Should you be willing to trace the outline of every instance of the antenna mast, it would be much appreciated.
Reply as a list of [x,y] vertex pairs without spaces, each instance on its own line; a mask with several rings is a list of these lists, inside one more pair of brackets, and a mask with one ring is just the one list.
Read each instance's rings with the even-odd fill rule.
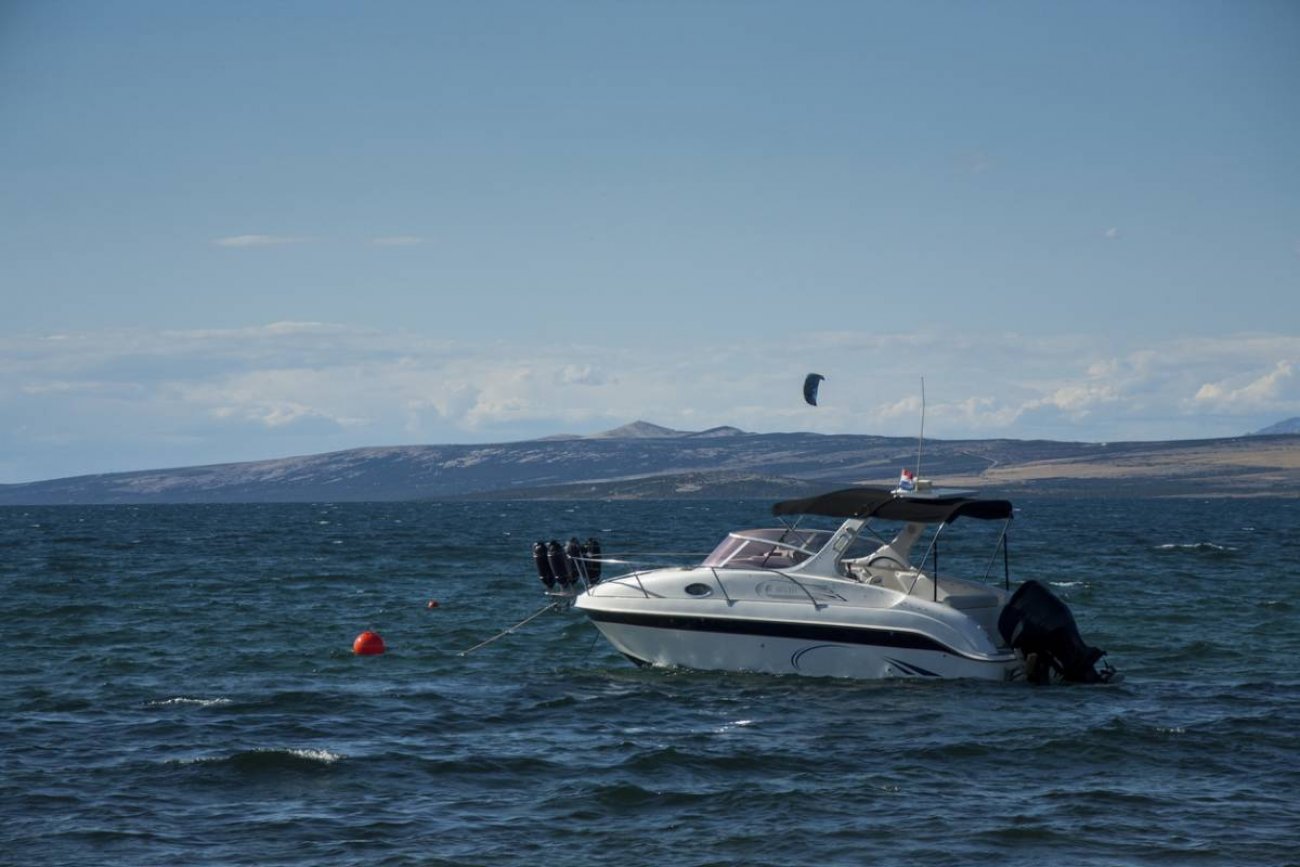
[[918,439],[918,446],[916,464],[916,479],[919,481],[921,477],[921,462],[923,446],[925,413],[926,402],[925,395],[925,381],[923,376],[921,379],[921,412],[920,431]]

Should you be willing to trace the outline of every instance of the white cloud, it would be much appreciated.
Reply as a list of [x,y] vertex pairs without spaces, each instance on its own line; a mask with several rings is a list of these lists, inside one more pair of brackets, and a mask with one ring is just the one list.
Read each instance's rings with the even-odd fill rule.
[[371,238],[370,243],[375,246],[393,247],[408,246],[416,246],[424,244],[426,240],[421,237],[412,235],[396,235],[392,236],[383,236]]
[[1297,387],[1294,364],[1288,360],[1277,361],[1273,369],[1248,381],[1230,380],[1203,384],[1196,393],[1193,399],[1196,404],[1206,406],[1218,411],[1249,410],[1279,406],[1284,400],[1300,397],[1300,391]]
[[[314,239],[301,236],[261,234],[242,234],[212,239],[211,243],[216,246],[228,248],[249,248],[282,246],[308,243]],[[413,235],[373,236],[366,241],[372,246],[383,247],[406,247],[423,245],[428,242],[424,237]]]
[[41,395],[79,395],[85,397],[116,395],[140,391],[137,384],[90,380],[65,380],[53,379],[45,381],[24,383],[18,387],[23,394],[34,396]]
[[234,248],[261,247],[286,245],[304,243],[307,239],[301,237],[260,234],[244,234],[213,239],[212,243],[216,246]]
[[1087,367],[1086,372],[1089,377],[1098,378],[1116,375],[1120,370],[1119,360],[1112,358],[1102,359],[1093,362]]
[[910,417],[917,416],[921,408],[921,400],[919,396],[908,396],[894,402],[882,405],[877,408],[877,414],[882,417],[887,418]]
[[1022,414],[1021,408],[1003,403],[989,397],[972,397],[942,405],[937,408],[935,418],[946,422],[955,429],[964,431],[969,435],[998,431],[1004,432],[1011,428]]
[[231,406],[216,406],[209,411],[213,418],[223,420],[227,419],[257,423],[269,428],[281,428],[307,421],[321,421],[346,427],[341,420],[332,418],[304,404],[294,401],[259,401]]
[[603,372],[589,364],[566,364],[558,371],[556,377],[559,383],[565,385],[575,385],[598,386],[607,384],[611,381]]
[[[261,326],[242,330],[243,334],[258,335],[279,336],[291,334],[337,334],[346,332],[348,328],[344,326],[308,321],[280,321]],[[213,332],[219,335],[223,332]]]
[[1120,392],[1114,383],[1087,381],[1063,385],[1041,399],[1028,402],[1023,408],[1027,410],[1050,406],[1061,410],[1077,420],[1085,416],[1094,409],[1103,404],[1117,402],[1120,398]]

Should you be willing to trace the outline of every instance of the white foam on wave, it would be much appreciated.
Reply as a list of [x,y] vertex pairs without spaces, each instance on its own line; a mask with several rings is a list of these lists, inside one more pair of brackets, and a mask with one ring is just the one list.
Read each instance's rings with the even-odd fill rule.
[[287,752],[292,755],[303,758],[321,762],[327,764],[331,764],[347,757],[343,754],[321,749],[288,749]]
[[1156,546],[1158,550],[1177,550],[1230,552],[1236,550],[1235,548],[1210,542],[1199,542],[1197,543],[1167,543]]
[[1084,586],[1086,582],[1082,581],[1052,581],[1051,584],[1058,587],[1067,587]]
[[288,755],[325,764],[331,764],[346,758],[345,754],[322,749],[266,748],[260,748],[233,755],[218,755],[196,756],[168,760],[169,764],[187,765],[196,764],[221,764],[249,756],[266,755]]
[[714,734],[724,734],[734,729],[750,727],[756,724],[756,720],[743,719],[722,725],[714,730]]
[[187,705],[203,707],[208,707],[232,704],[232,700],[227,698],[220,698],[210,699],[183,697],[176,697],[158,701],[150,702],[150,706],[178,706]]

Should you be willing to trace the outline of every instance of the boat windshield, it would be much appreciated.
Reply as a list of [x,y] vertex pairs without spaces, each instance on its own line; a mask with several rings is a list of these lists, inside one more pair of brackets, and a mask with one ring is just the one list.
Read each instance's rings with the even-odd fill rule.
[[702,563],[702,567],[725,568],[751,568],[778,569],[789,568],[804,561],[821,549],[833,535],[832,531],[806,529],[770,528],[739,531],[729,534]]

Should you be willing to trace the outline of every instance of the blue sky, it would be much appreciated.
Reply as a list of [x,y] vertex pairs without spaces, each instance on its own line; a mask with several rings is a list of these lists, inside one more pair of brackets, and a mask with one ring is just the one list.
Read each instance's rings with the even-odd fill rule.
[[[651,2],[326,3],[8,2],[0,16],[0,482],[414,442],[478,442],[607,429],[639,417],[686,430],[731,423],[748,429],[909,434],[915,431],[920,377],[927,378],[927,432],[941,438],[1153,439],[1237,435],[1300,412],[1300,6],[1290,2],[871,3]],[[808,369],[827,375],[821,408],[803,406],[798,386]]]

